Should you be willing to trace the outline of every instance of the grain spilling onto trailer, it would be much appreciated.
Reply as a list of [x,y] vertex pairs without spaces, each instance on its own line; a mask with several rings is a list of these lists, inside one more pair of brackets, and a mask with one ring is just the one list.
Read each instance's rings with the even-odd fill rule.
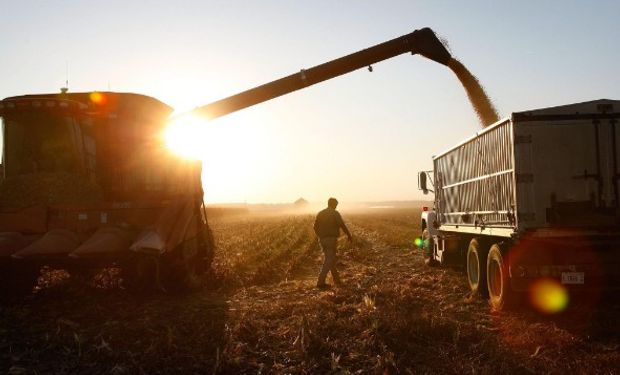
[[477,78],[458,60],[452,57],[447,66],[453,71],[460,81],[466,91],[468,97],[483,127],[489,126],[499,120],[499,116],[492,102]]

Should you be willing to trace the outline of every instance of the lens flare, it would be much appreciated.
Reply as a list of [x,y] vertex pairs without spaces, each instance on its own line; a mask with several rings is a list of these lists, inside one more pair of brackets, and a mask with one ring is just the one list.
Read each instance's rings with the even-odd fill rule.
[[530,288],[530,303],[538,310],[547,314],[555,314],[565,310],[569,302],[569,297],[568,292],[564,286],[557,280],[545,278],[537,281],[532,284]]
[[422,248],[424,244],[424,242],[421,237],[416,237],[414,241],[415,246],[419,248]]
[[102,105],[105,104],[106,100],[106,96],[103,94],[99,92],[93,92],[91,93],[90,93],[89,97],[92,102],[98,105]]

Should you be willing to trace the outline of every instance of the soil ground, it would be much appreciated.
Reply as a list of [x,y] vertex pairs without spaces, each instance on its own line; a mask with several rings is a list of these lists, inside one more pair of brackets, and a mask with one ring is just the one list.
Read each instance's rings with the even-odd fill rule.
[[81,286],[67,280],[52,282],[16,305],[0,308],[0,372],[14,374],[64,373],[68,374],[235,373],[376,373],[380,374],[457,373],[617,373],[620,360],[620,305],[613,296],[572,301],[564,313],[548,316],[527,308],[493,314],[482,297],[470,297],[464,272],[458,268],[430,268],[424,265],[421,253],[411,241],[418,234],[419,210],[387,209],[343,214],[356,238],[352,244],[340,243],[339,266],[346,285],[318,291],[314,283],[323,257],[312,232],[312,216],[299,214],[221,216],[212,223],[218,247],[210,280],[204,290],[181,296],[163,294],[135,295],[114,284]]

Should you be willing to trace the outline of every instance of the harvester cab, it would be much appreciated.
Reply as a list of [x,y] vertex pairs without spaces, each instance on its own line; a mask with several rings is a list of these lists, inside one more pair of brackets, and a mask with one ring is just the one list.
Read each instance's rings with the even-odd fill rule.
[[[24,283],[24,288],[31,288],[37,272],[23,272],[23,267],[39,271],[41,264],[59,267],[78,273],[89,267],[93,268],[116,263],[127,269],[145,269],[138,260],[148,256],[169,257],[164,263],[175,267],[163,273],[181,273],[170,277],[183,282],[208,268],[213,251],[204,210],[200,162],[182,159],[167,149],[162,135],[172,109],[164,103],[148,96],[126,93],[93,92],[18,96],[0,101],[3,135],[3,180],[0,186],[0,260],[2,289]],[[135,278],[140,272],[125,272],[125,279]]]

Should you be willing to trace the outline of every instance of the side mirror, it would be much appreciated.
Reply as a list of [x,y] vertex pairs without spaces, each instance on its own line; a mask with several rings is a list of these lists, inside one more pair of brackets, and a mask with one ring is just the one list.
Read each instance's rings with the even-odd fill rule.
[[428,187],[427,186],[427,176],[426,172],[422,171],[423,172],[418,172],[418,188],[423,191],[423,194],[427,195],[429,191]]

